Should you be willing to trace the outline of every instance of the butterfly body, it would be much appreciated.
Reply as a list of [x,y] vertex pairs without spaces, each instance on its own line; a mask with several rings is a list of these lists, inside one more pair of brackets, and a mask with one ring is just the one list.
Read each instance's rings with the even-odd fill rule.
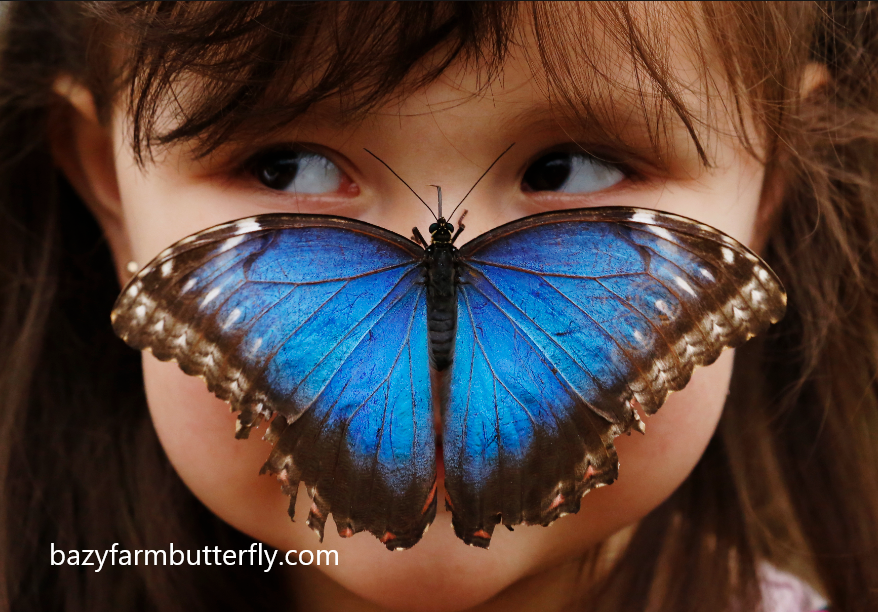
[[119,297],[112,316],[115,331],[133,347],[150,350],[161,360],[175,359],[186,373],[205,377],[209,389],[239,412],[239,438],[264,419],[272,419],[266,437],[275,444],[264,470],[277,475],[293,511],[300,481],[313,501],[307,522],[321,537],[330,513],[341,537],[368,530],[390,549],[413,547],[433,520],[437,506],[437,444],[441,444],[447,503],[456,535],[466,543],[487,548],[496,525],[549,524],[564,514],[578,511],[582,494],[616,479],[619,468],[613,438],[642,427],[636,408],[654,414],[670,392],[685,387],[695,367],[712,363],[724,348],[738,346],[783,316],[786,297],[777,277],[757,256],[729,236],[695,221],[652,210],[611,207],[550,212],[521,219],[487,232],[457,249],[453,227],[445,219],[431,227],[430,245],[353,219],[313,215],[260,215],[204,230],[169,247],[135,276]]
[[444,371],[450,366],[453,356],[454,342],[457,326],[457,285],[459,281],[457,265],[457,250],[452,241],[453,226],[441,217],[430,227],[431,243],[425,250],[425,260],[427,283],[427,320],[429,333],[431,365],[438,371]]

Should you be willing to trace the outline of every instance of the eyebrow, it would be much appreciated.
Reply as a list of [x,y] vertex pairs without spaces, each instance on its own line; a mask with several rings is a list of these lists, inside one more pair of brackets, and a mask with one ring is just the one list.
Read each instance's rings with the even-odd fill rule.
[[[664,170],[668,170],[668,163],[684,141],[694,141],[696,154],[700,163],[706,167],[711,165],[697,135],[693,135],[683,118],[676,112],[659,113],[626,96],[612,96],[602,105],[585,105],[584,112],[575,113],[568,106],[546,100],[540,101],[506,117],[507,121],[514,123],[521,129],[561,129],[568,133],[572,142],[583,145],[586,150],[595,146],[608,147],[621,153],[642,157],[648,152],[651,161]],[[601,108],[612,108],[612,115]]]

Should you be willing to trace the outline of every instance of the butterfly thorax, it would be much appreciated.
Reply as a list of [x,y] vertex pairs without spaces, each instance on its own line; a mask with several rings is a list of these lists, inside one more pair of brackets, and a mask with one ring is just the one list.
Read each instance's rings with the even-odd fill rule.
[[453,226],[441,217],[437,222],[430,226],[431,243],[426,250],[427,298],[427,322],[428,326],[431,363],[438,370],[445,370],[451,364],[457,325],[457,311],[456,296],[457,272],[456,266],[457,248],[452,245]]

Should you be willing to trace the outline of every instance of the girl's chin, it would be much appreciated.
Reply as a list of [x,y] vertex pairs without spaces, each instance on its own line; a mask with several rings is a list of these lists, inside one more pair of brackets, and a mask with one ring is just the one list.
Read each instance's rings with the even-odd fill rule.
[[[492,599],[511,586],[558,583],[558,595],[570,593],[577,575],[561,568],[577,566],[577,560],[590,548],[639,518],[619,508],[615,511],[608,511],[614,504],[613,486],[593,491],[583,499],[583,509],[577,514],[564,517],[548,527],[519,525],[510,531],[500,526],[495,530],[489,550],[468,546],[455,536],[451,523],[451,513],[440,507],[435,520],[421,541],[408,551],[389,551],[372,534],[360,533],[348,538],[341,538],[329,523],[322,543],[299,521],[286,527],[286,537],[251,530],[251,535],[274,544],[283,550],[334,550],[338,552],[338,565],[289,568],[297,594],[319,588],[321,598],[333,587],[341,594],[345,591],[387,609],[417,612],[454,612],[471,608]],[[306,494],[297,498],[297,516],[306,516],[311,503]],[[514,603],[520,595],[517,588],[508,593]],[[315,574],[324,573],[331,581]]]
[[[519,526],[512,532],[498,528],[488,550],[467,546],[453,534],[450,512],[440,511],[422,540],[410,550],[389,552],[376,538],[363,532],[350,538],[342,538],[328,527],[323,544],[314,539],[304,545],[313,550],[326,549],[338,551],[339,566],[295,568],[292,575],[296,590],[309,589],[307,584],[314,576],[313,572],[323,572],[335,582],[321,585],[322,590],[340,587],[383,608],[416,612],[453,612],[473,607],[490,599],[523,578],[558,563],[558,559],[545,558],[540,564],[543,546],[540,541],[561,529]],[[309,501],[305,501],[300,510],[307,513]]]

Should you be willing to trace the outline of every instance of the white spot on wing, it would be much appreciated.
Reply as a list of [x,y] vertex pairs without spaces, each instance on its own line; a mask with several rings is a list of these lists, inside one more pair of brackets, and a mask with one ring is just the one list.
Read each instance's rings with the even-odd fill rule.
[[761,267],[757,266],[757,274],[760,280],[766,282],[770,280],[771,276],[768,271]]
[[135,308],[135,312],[136,316],[140,319],[144,318],[146,314],[146,308],[145,306],[141,304]]
[[140,285],[138,284],[132,284],[128,290],[128,295],[133,298],[137,296],[140,290]]
[[713,282],[716,280],[712,273],[707,269],[705,268],[700,268],[699,271],[702,275],[710,281]]
[[162,276],[165,277],[169,276],[173,270],[174,264],[173,260],[168,260],[162,265],[161,270]]
[[226,320],[223,327],[226,328],[235,323],[240,317],[242,313],[241,309],[235,308],[229,315]]
[[220,289],[216,287],[208,292],[204,299],[202,303],[202,307],[206,306],[210,302],[219,295]]
[[236,225],[234,231],[237,234],[245,234],[251,232],[260,230],[262,227],[260,223],[254,218],[250,218],[239,221]]
[[722,247],[721,252],[722,250],[722,255],[725,262],[730,264],[734,263],[735,257],[734,252],[730,249],[726,247]]
[[164,327],[164,319],[159,319],[159,320],[154,326],[154,331],[159,333],[163,331]]
[[669,241],[674,242],[674,239],[671,233],[665,228],[657,226],[653,226],[649,228],[653,233]]
[[644,338],[642,334],[637,330],[636,329],[633,333],[634,338],[639,342],[643,343]]
[[675,279],[676,284],[682,289],[691,295],[691,296],[696,297],[696,294],[692,287],[680,276],[676,276]]
[[631,217],[631,221],[642,223],[651,224],[655,223],[655,216],[653,213],[643,212],[637,212]]
[[239,244],[243,241],[245,237],[242,233],[225,241],[220,250],[220,252],[225,252],[233,248]]
[[250,354],[252,355],[256,353],[259,349],[261,346],[263,341],[262,337],[258,337],[254,342],[250,350]]
[[670,317],[672,314],[672,312],[665,301],[659,299],[655,301],[655,305],[658,310],[664,314]]
[[185,284],[182,289],[182,292],[187,292],[193,288],[197,282],[195,278],[193,277],[188,280]]

